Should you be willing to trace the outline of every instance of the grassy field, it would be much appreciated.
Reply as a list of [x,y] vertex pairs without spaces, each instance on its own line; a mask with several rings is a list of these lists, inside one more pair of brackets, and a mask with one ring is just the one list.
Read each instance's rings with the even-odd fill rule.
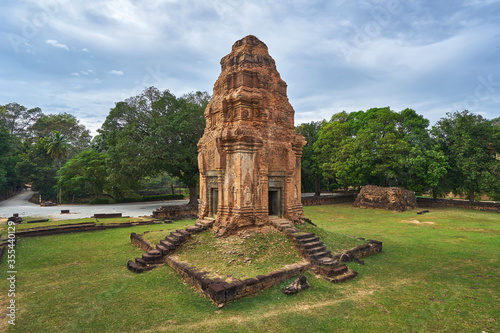
[[349,204],[304,207],[306,216],[319,226],[316,232],[326,238],[328,245],[332,247],[338,234],[384,241],[384,252],[365,258],[365,265],[350,262],[349,266],[359,273],[357,279],[338,285],[316,278],[311,272],[305,273],[312,287],[294,296],[285,296],[280,291],[290,280],[250,298],[240,300],[219,309],[181,280],[168,265],[143,274],[133,274],[126,270],[126,261],[143,253],[129,242],[129,233],[182,228],[193,221],[92,232],[21,239],[16,249],[16,326],[9,326],[5,315],[9,303],[6,260],[0,264],[0,331],[21,332],[308,332],[500,332],[500,214],[452,208],[436,209],[425,215],[417,215],[415,211],[397,213],[378,210],[353,209]]

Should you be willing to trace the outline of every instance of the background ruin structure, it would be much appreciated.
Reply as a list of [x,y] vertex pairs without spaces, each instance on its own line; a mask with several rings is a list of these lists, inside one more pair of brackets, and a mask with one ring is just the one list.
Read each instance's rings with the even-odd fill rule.
[[203,135],[198,144],[199,153],[198,160],[200,172],[200,192],[199,219],[215,219],[213,230],[216,235],[229,235],[241,228],[257,227],[269,224],[270,217],[287,219],[295,222],[303,218],[301,198],[301,160],[302,148],[306,143],[303,136],[294,131],[294,111],[287,97],[287,85],[280,77],[273,59],[268,53],[267,46],[256,37],[250,35],[234,43],[231,53],[221,59],[221,73],[214,85],[213,96],[205,111],[206,127]]

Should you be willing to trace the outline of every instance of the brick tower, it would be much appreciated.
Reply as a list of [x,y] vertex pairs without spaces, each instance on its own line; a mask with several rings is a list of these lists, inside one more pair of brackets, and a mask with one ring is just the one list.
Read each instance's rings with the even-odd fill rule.
[[302,148],[306,143],[304,137],[296,133],[294,127],[294,111],[286,95],[287,86],[280,76],[265,44],[255,37],[250,35],[234,43],[231,53],[221,59],[221,73],[214,85],[213,96],[205,111],[206,125],[203,137],[199,141],[200,196],[199,219],[210,218],[215,219],[213,230],[216,235],[223,236],[231,234],[242,228],[258,227],[269,224],[270,217],[277,217],[297,221],[303,217],[301,198],[301,160]]

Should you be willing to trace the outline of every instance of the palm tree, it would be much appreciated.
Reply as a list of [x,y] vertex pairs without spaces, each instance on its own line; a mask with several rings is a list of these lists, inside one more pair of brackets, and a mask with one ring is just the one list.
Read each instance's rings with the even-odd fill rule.
[[[58,169],[61,169],[62,159],[66,157],[71,146],[67,138],[58,131],[54,130],[50,136],[47,145],[47,153],[54,159],[58,161]],[[59,181],[59,203],[61,203],[62,193],[62,187]]]

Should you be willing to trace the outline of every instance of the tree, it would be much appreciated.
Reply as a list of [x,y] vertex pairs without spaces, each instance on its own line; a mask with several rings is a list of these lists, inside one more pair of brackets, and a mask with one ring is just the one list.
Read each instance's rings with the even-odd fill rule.
[[99,196],[103,191],[107,174],[105,160],[106,162],[106,156],[104,153],[100,153],[92,149],[88,149],[81,152],[76,156],[67,161],[62,168],[58,171],[59,177],[58,183],[60,187],[65,187],[65,193],[82,195],[83,194],[92,194],[95,198],[99,198]]
[[173,177],[178,177],[183,184],[189,187],[190,197],[190,204],[197,205],[197,193],[196,188],[199,177],[197,157],[197,144],[203,133],[205,125],[205,120],[203,114],[210,97],[207,93],[197,92],[184,95],[178,98],[167,90],[162,92],[151,86],[141,94],[118,103],[111,111],[99,132],[102,137],[99,146],[106,150],[108,154],[109,177],[116,194],[120,195],[138,185],[139,180],[147,176],[153,176],[166,171]]
[[301,171],[303,191],[306,192],[310,189],[314,189],[315,196],[319,196],[321,193],[321,173],[318,160],[314,151],[314,144],[318,139],[319,131],[324,121],[320,121],[316,122],[304,123],[296,127],[296,132],[303,135],[305,138],[307,143],[303,148],[302,154]]
[[24,139],[28,136],[28,131],[31,126],[43,116],[42,110],[38,107],[30,109],[16,103],[10,103],[0,107],[0,123],[4,124],[4,125],[10,134],[18,137]]
[[433,127],[432,132],[441,148],[446,154],[450,161],[450,172],[455,180],[452,186],[455,192],[464,192],[468,194],[469,200],[473,203],[475,195],[487,192],[493,191],[500,186],[500,178],[498,177],[499,163],[498,153],[500,150],[500,143],[498,140],[498,129],[492,122],[485,119],[481,116],[465,110],[461,112],[447,113],[447,117],[443,118]]
[[154,116],[151,122],[151,132],[146,141],[149,155],[153,160],[152,167],[156,174],[166,171],[172,176],[177,178],[189,188],[190,199],[189,204],[197,206],[197,185],[199,181],[198,156],[197,143],[202,136],[205,128],[204,110],[210,99],[209,93],[203,92],[190,93],[178,98],[166,91],[152,106]]
[[[405,139],[405,133],[403,123],[403,114],[392,111],[387,107],[385,108],[373,108],[366,111],[359,111],[348,114],[344,112],[333,115],[331,120],[323,125],[320,131],[318,140],[315,145],[315,150],[322,162],[321,168],[325,177],[334,178],[347,189],[349,185],[358,186],[370,183],[385,186],[399,185],[403,183],[399,174],[410,145]],[[412,114],[408,111],[404,115]]]
[[58,132],[65,137],[70,146],[68,149],[68,156],[73,156],[77,154],[81,151],[90,147],[91,138],[89,130],[85,128],[85,126],[81,124],[77,118],[72,115],[65,113],[55,114],[44,115],[38,118],[35,123],[33,123],[29,129],[29,133],[32,142],[36,141],[44,137],[51,136],[54,130]]
[[[51,135],[48,139],[46,143],[47,150],[47,154],[58,162],[58,169],[61,169],[62,159],[66,157],[71,146],[70,145],[66,137],[59,132],[54,130]],[[62,201],[62,188],[59,182],[59,203],[63,202]]]
[[15,167],[16,172],[20,179],[25,183],[31,183],[33,190],[39,191],[43,199],[48,199],[55,198],[55,193],[54,188],[57,184],[56,179],[57,174],[56,173],[57,170],[54,166],[54,161],[47,153],[47,144],[48,138],[43,138],[32,144],[27,146],[26,151],[19,155],[20,160]]
[[15,164],[17,163],[18,159],[14,152],[12,145],[13,136],[9,134],[8,130],[0,124],[0,200],[6,198],[10,196],[14,193],[16,189],[20,187],[21,183],[15,171]]
[[323,124],[318,134],[318,139],[313,146],[316,157],[319,162],[319,167],[326,179],[330,179],[336,181],[347,190],[350,185],[358,186],[366,182],[372,169],[372,164],[371,159],[367,159],[369,156],[363,152],[363,148],[353,135],[354,127],[349,121],[349,115],[344,111],[333,115],[330,121]]

